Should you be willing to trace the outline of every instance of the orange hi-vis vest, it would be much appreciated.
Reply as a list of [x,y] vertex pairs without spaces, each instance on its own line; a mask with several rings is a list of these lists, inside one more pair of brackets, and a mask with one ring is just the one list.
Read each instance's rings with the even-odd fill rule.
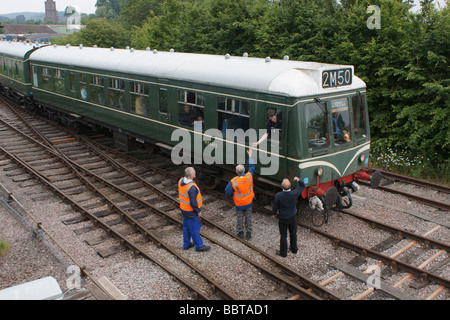
[[190,188],[194,186],[198,189],[197,200],[198,204],[198,208],[201,208],[202,204],[202,197],[200,191],[200,190],[195,182],[191,182],[182,186],[180,185],[183,179],[182,177],[179,181],[178,186],[180,205],[181,210],[188,211],[192,211],[194,210],[192,206],[190,204],[190,200],[189,195],[188,193]]
[[233,199],[236,206],[244,206],[252,203],[254,197],[253,186],[253,180],[252,175],[249,171],[248,173],[241,177],[237,176],[231,180],[234,191]]

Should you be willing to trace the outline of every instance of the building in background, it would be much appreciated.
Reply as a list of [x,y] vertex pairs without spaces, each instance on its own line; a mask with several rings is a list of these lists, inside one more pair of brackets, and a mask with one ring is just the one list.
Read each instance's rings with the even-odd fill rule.
[[52,23],[58,22],[58,17],[56,9],[56,5],[55,1],[51,0],[47,0],[45,3],[45,12],[46,16],[45,17],[45,22],[47,23],[49,23],[54,22]]

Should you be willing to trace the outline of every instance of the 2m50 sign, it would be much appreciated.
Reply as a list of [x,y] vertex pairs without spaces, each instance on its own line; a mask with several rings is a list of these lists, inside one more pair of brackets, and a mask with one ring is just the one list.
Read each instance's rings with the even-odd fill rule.
[[329,70],[323,71],[322,74],[322,87],[325,88],[337,87],[342,86],[351,85],[352,83],[352,69],[350,68],[344,68],[346,69]]

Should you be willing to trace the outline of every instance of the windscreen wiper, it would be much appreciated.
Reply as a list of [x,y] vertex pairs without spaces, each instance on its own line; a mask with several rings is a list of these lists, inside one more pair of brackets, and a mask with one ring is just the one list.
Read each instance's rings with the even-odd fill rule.
[[320,98],[316,97],[317,98],[314,98],[316,102],[321,108],[324,114],[325,112],[326,116],[328,112],[327,113],[326,103],[323,102]]

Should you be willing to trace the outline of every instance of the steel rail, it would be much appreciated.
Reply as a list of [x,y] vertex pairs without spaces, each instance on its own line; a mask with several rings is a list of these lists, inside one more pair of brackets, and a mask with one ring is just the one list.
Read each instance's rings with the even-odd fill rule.
[[[328,238],[332,241],[334,245],[342,246],[359,253],[363,256],[368,256],[382,261],[388,265],[394,268],[399,268],[414,274],[420,277],[425,278],[431,280],[448,288],[450,288],[450,280],[431,273],[427,271],[413,266],[396,259],[387,256],[370,249],[361,246],[339,237],[333,235],[309,225],[303,223],[298,220],[297,224],[302,227],[310,230],[316,233]],[[257,207],[258,210],[266,214],[271,214],[270,210],[265,208]]]
[[[315,294],[310,292],[299,286],[295,283],[272,272],[268,269],[255,261],[224,244],[212,238],[202,231],[201,235],[244,260],[251,264],[277,282],[286,284],[292,291],[297,291],[305,297],[316,300],[321,300],[321,298]],[[165,212],[143,200],[137,197],[111,182],[100,177],[94,173],[73,162],[73,165],[77,167],[95,179],[102,182],[109,187],[118,191],[135,201],[148,208],[153,212],[154,212],[165,218],[169,219],[173,223],[182,226],[182,221],[172,217]],[[202,221],[230,235],[230,233],[202,216]],[[128,173],[132,174],[134,176],[145,185],[151,185],[154,189],[158,189],[157,187],[152,185],[133,173],[125,169],[124,170]],[[174,198],[167,195],[170,200],[171,199],[175,202]],[[337,298],[336,296],[330,293],[330,296]],[[122,165],[116,163],[119,167]],[[238,238],[236,236],[232,235],[234,238]],[[166,195],[164,192],[160,191],[165,195]],[[112,158],[111,161],[115,161]],[[273,257],[271,260],[274,261]]]
[[395,180],[405,182],[419,186],[432,189],[441,192],[446,193],[450,193],[450,187],[445,185],[438,184],[423,180],[410,177],[398,174],[393,172],[387,171],[381,169],[377,169],[382,175],[382,177],[391,180]]
[[[378,186],[377,190],[378,189],[392,193],[398,194],[414,200],[423,204],[440,209],[446,211],[450,211],[450,204],[447,204],[442,202],[436,201],[426,198],[409,193],[402,191],[393,189],[383,186]],[[358,183],[368,186],[370,186],[370,184],[366,182],[359,180],[358,179]]]
[[[159,214],[170,220],[175,224],[182,225],[182,221],[173,218],[164,212],[128,192],[79,165],[61,152],[57,147],[53,146],[43,134],[38,130],[30,125],[21,115],[16,113],[39,137],[49,145],[51,149],[59,154],[56,156],[62,157],[72,165],[98,180],[106,184],[110,187],[120,192],[130,198],[149,208],[150,210]],[[315,294],[306,290],[295,283],[270,271],[270,270],[227,246],[213,239],[202,232],[203,236],[243,259],[254,265],[259,270],[263,272],[272,279],[278,282],[284,284],[292,290],[298,292],[305,297],[317,300],[322,299]],[[132,172],[100,150],[88,140],[76,134],[69,130],[63,130],[86,143],[99,155],[105,159],[109,163],[113,166],[124,171],[149,188],[157,192],[178,205],[178,200],[168,195],[152,184],[151,184]],[[281,266],[280,262],[277,261],[267,254],[254,246],[242,241],[230,233],[211,221],[203,217],[202,220],[211,226],[217,228],[238,240],[244,243],[273,262],[277,265]],[[150,232],[131,217],[130,217],[118,207],[111,203],[118,212],[143,232]],[[283,270],[289,273],[297,279],[302,278],[304,283],[313,284],[313,282],[287,266],[283,266]],[[325,294],[328,298],[339,299],[336,295],[317,284],[319,291]],[[153,234],[150,236],[156,241],[162,241]],[[78,175],[78,170],[72,170]],[[170,247],[165,249],[171,251]],[[92,184],[91,187],[95,189]]]
[[[181,256],[170,248],[167,244],[163,243],[159,238],[144,227],[138,222],[117,206],[106,196],[97,189],[71,165],[71,159],[65,159],[63,154],[57,154],[55,150],[49,148],[6,122],[0,119],[0,121],[8,126],[31,141],[39,145],[47,151],[58,157],[63,161],[71,168],[73,173],[86,183],[91,189],[98,194],[112,206],[116,210],[132,224],[146,234],[155,241],[160,243],[167,250],[176,256],[182,261],[197,272],[215,287],[225,299],[237,300],[234,296],[228,292],[218,284],[213,281],[194,265],[189,261]],[[75,202],[50,182],[48,178],[43,175],[18,157],[10,153],[5,149],[0,147],[3,152],[22,166],[28,171],[45,183],[62,198],[70,203],[80,211],[85,214],[97,224],[109,233],[111,233],[134,252],[138,252],[159,265],[164,266],[156,258],[152,257],[132,243],[119,233],[115,231],[95,216]],[[171,274],[180,281],[203,298],[207,298],[190,284],[172,272]],[[165,266],[164,270],[168,270]]]
[[[54,151],[58,153],[54,155],[60,157],[72,168],[73,172],[96,192],[100,194],[104,199],[108,201],[113,208],[123,217],[142,232],[147,234],[153,240],[160,243],[167,250],[178,257],[192,268],[198,272],[201,276],[206,277],[200,270],[188,261],[181,257],[160,239],[148,230],[137,221],[127,214],[113,203],[109,198],[100,192],[93,184],[86,180],[84,176],[80,174],[78,170],[80,170],[105,184],[138,202],[156,212],[168,218],[179,225],[182,225],[182,222],[169,216],[164,212],[131,194],[119,187],[77,164],[57,149],[53,147]],[[207,237],[210,240],[236,255],[252,264],[258,269],[263,272],[271,278],[279,283],[285,284],[292,290],[300,293],[305,297],[317,300],[321,299],[320,297],[308,291],[294,283],[275,274],[263,266],[250,259],[227,246]],[[217,288],[224,297],[236,299],[230,295],[219,285],[213,282],[213,286]],[[47,138],[36,130],[38,135],[43,139],[48,142]],[[110,162],[116,162],[112,159],[109,159]],[[208,278],[207,280],[211,282],[213,280]],[[40,145],[45,148],[47,146]],[[123,169],[127,172],[130,171]],[[74,167],[77,167],[77,171]],[[16,130],[20,132],[17,128]]]
[[158,265],[192,291],[199,297],[206,300],[210,299],[191,284],[166,267],[164,264],[154,257],[149,255],[148,253],[142,250],[120,233],[111,228],[97,217],[79,204],[66,195],[54,185],[45,177],[32,167],[15,155],[9,152],[0,146],[0,151],[6,154],[7,156],[18,164],[52,190],[67,202],[73,207],[90,218],[98,226],[105,230],[110,235],[120,240],[121,244],[124,245],[136,253],[138,252],[151,261]]
[[398,236],[402,237],[402,238],[406,237],[415,240],[424,244],[428,247],[432,247],[442,249],[450,252],[450,245],[439,241],[435,240],[413,233],[406,230],[402,230],[392,226],[383,223],[379,221],[362,216],[355,213],[350,212],[346,210],[338,210],[345,214],[349,215],[366,222],[371,225],[375,225],[380,228],[394,233]]
[[67,250],[42,224],[43,223],[39,221],[27,210],[25,208],[11,192],[7,190],[5,186],[0,183],[0,187],[8,194],[8,204],[12,199],[20,208],[20,210],[24,212],[36,225],[36,229],[38,229],[49,237],[59,248],[75,265],[79,268],[81,273],[88,278],[103,292],[112,300],[116,300],[109,291],[104,289],[104,288],[97,279],[86,270],[86,266],[81,265],[81,263],[76,260]]
[[[296,279],[301,283],[319,292],[329,299],[340,299],[337,295],[312,280],[308,279],[306,276],[284,264],[252,244],[239,238],[234,234],[215,223],[211,220],[203,216],[201,217],[202,221],[214,228],[216,228],[244,244],[262,255],[273,263],[284,272],[285,272]],[[111,163],[115,163],[117,167],[127,172],[134,177],[144,185],[157,191],[169,200],[177,204],[179,204],[178,200],[165,193],[155,186],[129,170],[119,163],[107,155],[105,155]],[[145,166],[150,166],[155,169],[159,170],[172,177],[177,178],[174,174],[150,165],[133,158],[126,156],[128,158]],[[87,143],[91,145],[94,150],[99,153],[101,152],[92,142],[82,137],[80,137]],[[180,220],[171,219],[169,215],[169,217],[172,221],[176,221],[177,223],[182,224]],[[304,294],[310,295],[310,292],[301,290]],[[206,192],[218,194],[211,189]],[[145,202],[142,202],[143,205],[153,207]],[[262,270],[266,269],[261,266],[256,266]],[[212,241],[215,241],[206,235],[203,235]],[[237,255],[243,257],[241,254],[236,252]],[[291,284],[290,284],[293,289],[297,288]],[[112,186],[119,189],[121,188],[113,185]],[[115,152],[115,150],[109,150],[107,151]],[[136,198],[137,201],[142,201],[138,198]],[[272,272],[271,277],[275,276]],[[223,197],[223,193],[219,195]],[[123,156],[121,153],[119,156]]]

